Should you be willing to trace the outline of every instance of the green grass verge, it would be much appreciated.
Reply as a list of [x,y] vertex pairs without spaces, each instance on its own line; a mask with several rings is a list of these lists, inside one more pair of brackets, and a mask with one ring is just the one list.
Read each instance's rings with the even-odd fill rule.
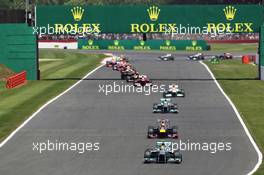
[[257,53],[258,48],[258,44],[256,43],[240,43],[242,44],[238,43],[231,44],[225,43],[212,43],[210,44],[211,46],[211,51],[215,51],[228,52],[255,52]]
[[[221,64],[212,64],[209,62],[205,62],[209,67],[217,78],[223,89],[233,102],[238,109],[240,114],[258,145],[263,153],[264,145],[264,99],[264,81],[254,80],[257,76],[257,66],[241,64],[241,61],[237,60],[226,60],[219,63]],[[255,175],[264,175],[264,167],[263,164]],[[235,79],[237,80],[229,80],[225,78]]]
[[5,79],[6,78],[14,74],[14,72],[13,72],[4,65],[2,64],[0,64],[0,81],[4,81]]
[[[10,90],[5,88],[3,82],[0,83],[0,100],[0,140],[2,140],[8,135],[16,128],[27,118],[35,111],[46,102],[57,95],[65,90],[70,86],[78,80],[41,80],[39,81],[30,81],[24,86]],[[82,78],[85,74],[93,69],[100,64],[100,62],[104,56],[104,55],[87,54],[83,53],[79,53],[75,51],[55,50],[40,50],[40,63],[41,77],[42,79],[63,78]]]

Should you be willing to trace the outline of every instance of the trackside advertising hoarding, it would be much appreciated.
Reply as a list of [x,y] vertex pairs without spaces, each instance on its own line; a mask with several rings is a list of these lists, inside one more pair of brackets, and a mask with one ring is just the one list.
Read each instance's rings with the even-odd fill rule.
[[37,45],[36,36],[32,35],[32,28],[23,23],[17,24],[13,23],[15,24],[0,24],[0,41],[1,39],[0,46],[1,50],[0,59],[0,64],[4,64],[5,65],[12,70],[17,73],[22,71],[26,71],[27,79],[30,80],[36,80],[37,78],[37,68],[38,70],[37,61]]
[[108,50],[155,50],[174,51],[181,50],[192,51],[196,51],[207,50],[207,42],[203,40],[149,40],[145,41],[139,40],[95,40],[79,39],[78,42],[78,47],[79,49],[92,50],[101,50],[99,49]]
[[158,6],[154,5],[148,6],[139,5],[133,6],[128,6],[36,6],[36,20],[38,29],[39,31],[41,26],[44,31],[44,27],[51,32],[58,34],[60,34],[73,32],[82,33],[84,28],[89,33],[164,33],[179,33],[180,27],[185,27],[193,31],[186,31],[186,33],[199,33],[207,31],[210,33],[214,32],[237,33],[247,33],[258,32],[260,25],[264,22],[263,6],[259,5],[170,5]]

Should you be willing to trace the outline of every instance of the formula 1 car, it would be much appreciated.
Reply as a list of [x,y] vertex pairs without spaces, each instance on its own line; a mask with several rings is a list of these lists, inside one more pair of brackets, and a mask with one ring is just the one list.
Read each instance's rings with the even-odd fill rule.
[[158,119],[157,125],[155,126],[148,126],[148,130],[147,137],[150,138],[170,138],[177,139],[178,137],[178,128],[175,126],[170,126],[170,123],[168,119]]
[[120,69],[124,64],[124,62],[118,61],[119,62],[115,62],[117,63],[113,65],[112,68],[114,70],[119,71]]
[[152,83],[150,79],[145,75],[139,75],[138,79],[135,79],[133,83],[134,86],[152,86]]
[[173,85],[169,85],[169,89],[164,92],[163,91],[163,96],[164,98],[179,97],[185,97],[185,91],[183,89],[179,89],[178,85],[172,84]]
[[223,60],[224,59],[232,59],[233,57],[234,56],[230,53],[225,53],[221,55],[216,56],[218,57],[218,58]]
[[167,55],[159,56],[158,58],[163,61],[171,61],[169,60],[173,61],[174,60],[174,56],[171,54],[165,54]]
[[171,103],[171,99],[169,98],[161,98],[160,101],[160,103],[154,103],[153,106],[153,113],[176,113],[180,112],[178,110],[177,104]]
[[129,62],[129,58],[123,55],[120,55],[120,58],[122,61]]
[[130,77],[133,77],[136,72],[136,70],[131,68],[130,66],[129,68],[125,68],[125,69],[120,71],[121,73],[121,79],[124,80],[130,79]]
[[159,163],[163,164],[167,163],[178,164],[182,163],[183,160],[182,155],[179,151],[171,151],[173,150],[167,147],[168,143],[171,145],[173,144],[171,142],[157,142],[156,147],[154,148],[150,148],[146,149],[144,153],[144,157],[143,161],[145,164],[150,163]]
[[111,60],[106,61],[106,67],[112,67],[116,64],[118,64],[116,63],[120,61],[120,57],[113,56]]
[[115,65],[117,63],[113,60],[109,60],[111,61],[106,61],[106,67],[111,67]]
[[204,60],[205,58],[204,54],[202,53],[196,53],[198,54],[188,56],[188,59],[194,61]]
[[120,71],[125,69],[126,67],[127,65],[128,67],[128,63],[125,61],[118,61],[114,66],[113,64],[113,68],[112,66],[113,70]]
[[126,76],[126,81],[128,82],[132,82],[136,81],[139,77],[139,72],[135,71],[134,73]]

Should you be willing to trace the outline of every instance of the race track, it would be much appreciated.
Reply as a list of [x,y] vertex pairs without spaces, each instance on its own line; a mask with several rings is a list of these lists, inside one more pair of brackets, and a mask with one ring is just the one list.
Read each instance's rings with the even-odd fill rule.
[[[131,63],[136,67],[138,71],[149,75],[155,84],[168,84],[176,81],[186,92],[186,97],[173,99],[179,104],[179,114],[152,114],[152,104],[159,101],[162,93],[154,93],[148,96],[141,93],[113,93],[106,96],[102,93],[98,93],[98,86],[110,84],[114,82],[122,84],[119,73],[110,69],[103,67],[98,70],[71,90],[49,105],[40,112],[5,144],[0,150],[0,175],[7,175],[136,175],[193,175],[244,175],[253,169],[257,162],[258,156],[230,105],[218,88],[203,65],[198,62],[192,62],[186,61],[184,56],[179,55],[176,61],[170,62],[162,62],[155,60],[160,53],[137,53],[129,52],[128,56],[132,58]],[[167,164],[142,164],[144,150],[149,146],[154,145],[156,140],[150,140],[146,138],[147,126],[155,123],[158,118],[168,118],[179,127],[180,140],[203,143],[208,142],[232,142],[232,150],[219,152],[214,154],[204,151],[183,151],[183,161],[181,165]],[[100,150],[87,152],[83,154],[66,151],[55,151],[45,152],[41,154],[32,150],[32,142],[45,142],[49,140],[53,141],[57,140],[68,142],[100,142]]]

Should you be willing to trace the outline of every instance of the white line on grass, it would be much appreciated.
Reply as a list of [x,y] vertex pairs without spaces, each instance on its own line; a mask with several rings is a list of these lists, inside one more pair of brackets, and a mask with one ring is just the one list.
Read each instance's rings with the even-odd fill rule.
[[105,65],[102,64],[100,65],[91,71],[82,78],[82,79],[78,81],[66,90],[60,94],[53,98],[47,102],[42,106],[26,120],[17,128],[4,140],[1,142],[0,147],[0,148],[4,146],[18,131],[22,128],[32,119],[41,111],[50,104],[66,93],[72,89],[76,86],[86,78],[96,71],[97,70],[103,66]]
[[217,86],[220,90],[221,92],[225,97],[232,107],[243,128],[250,141],[254,147],[258,155],[258,161],[254,168],[246,175],[251,175],[257,171],[257,170],[260,166],[262,162],[263,156],[260,150],[254,140],[244,122],[237,109],[233,103],[230,99],[226,94],[216,79],[214,75],[206,64],[201,61],[198,61],[206,68],[210,75],[213,79]]

